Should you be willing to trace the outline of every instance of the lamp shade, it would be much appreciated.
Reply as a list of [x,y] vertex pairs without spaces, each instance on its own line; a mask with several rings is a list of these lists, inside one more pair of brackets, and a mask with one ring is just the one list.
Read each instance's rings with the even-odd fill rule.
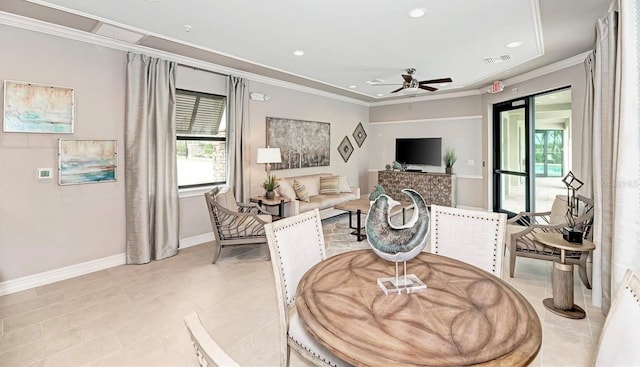
[[257,162],[255,162],[259,164],[276,163],[282,163],[280,148],[258,148]]

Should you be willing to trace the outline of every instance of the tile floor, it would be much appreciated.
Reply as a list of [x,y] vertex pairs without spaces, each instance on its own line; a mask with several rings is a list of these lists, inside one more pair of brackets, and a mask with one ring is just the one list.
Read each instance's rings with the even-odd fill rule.
[[[198,312],[204,325],[225,350],[243,366],[277,366],[279,362],[278,319],[273,274],[265,246],[245,246],[224,249],[218,264],[211,265],[212,249],[210,243],[184,249],[176,257],[144,265],[124,265],[44,286],[0,297],[0,366],[197,366],[182,317],[194,310]],[[583,320],[571,320],[554,315],[544,309],[542,299],[551,296],[551,263],[529,259],[518,259],[515,279],[505,278],[529,300],[539,314],[543,329],[543,344],[533,366],[589,366],[604,320],[599,308],[590,306],[591,291],[584,288],[576,275],[575,301],[586,310],[589,316]],[[323,221],[328,256],[357,248],[366,248],[367,242],[355,242],[348,228],[346,215]],[[291,366],[306,366],[305,362],[292,352]]]

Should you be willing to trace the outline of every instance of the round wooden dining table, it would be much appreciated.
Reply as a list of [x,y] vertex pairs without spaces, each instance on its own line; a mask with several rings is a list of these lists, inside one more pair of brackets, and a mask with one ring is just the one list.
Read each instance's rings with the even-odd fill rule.
[[379,258],[372,250],[359,250],[330,257],[311,268],[302,278],[297,288],[296,308],[307,329],[322,345],[347,362],[359,366],[525,366],[535,358],[541,345],[542,333],[539,318],[529,302],[517,291],[504,281],[474,266],[447,257],[423,252],[407,263],[408,272],[416,275],[429,287],[423,292],[385,295],[376,282],[377,278],[389,277],[395,275],[395,264]]

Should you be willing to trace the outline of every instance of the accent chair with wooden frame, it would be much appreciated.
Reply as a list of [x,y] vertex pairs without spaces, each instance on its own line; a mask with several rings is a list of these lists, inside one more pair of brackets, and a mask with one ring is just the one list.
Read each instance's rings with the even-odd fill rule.
[[[510,254],[510,277],[514,276],[517,256],[554,261],[560,261],[560,250],[540,243],[534,240],[534,234],[547,232],[556,233],[562,233],[562,228],[569,226],[566,218],[567,208],[567,195],[557,195],[549,212],[522,212],[508,220],[507,231],[507,242]],[[579,217],[575,218],[575,227],[583,232],[583,238],[589,239],[591,235],[591,229],[593,221],[593,200],[578,194]],[[566,264],[579,265],[579,272],[581,280],[587,288],[591,289],[587,273],[586,264],[589,252],[577,251],[566,251]]]
[[210,216],[212,226],[214,235],[214,257],[212,263],[216,263],[220,255],[222,247],[230,245],[253,244],[266,243],[266,239],[264,229],[264,225],[272,221],[271,213],[263,211],[256,203],[237,203],[232,191],[228,188],[221,190],[217,186],[210,191],[204,194]]
[[431,205],[431,253],[438,254],[449,257],[471,264],[500,278],[502,277],[502,269],[506,223],[507,219],[506,214],[471,210]]
[[280,324],[279,330],[281,354],[280,363],[282,367],[288,366],[290,358],[290,349],[294,349],[305,359],[316,366],[348,366],[348,364],[334,355],[317,341],[306,329],[296,310],[295,303],[295,297],[299,281],[310,268],[326,258],[324,238],[319,210],[315,209],[265,225],[265,230],[271,256],[275,280]]

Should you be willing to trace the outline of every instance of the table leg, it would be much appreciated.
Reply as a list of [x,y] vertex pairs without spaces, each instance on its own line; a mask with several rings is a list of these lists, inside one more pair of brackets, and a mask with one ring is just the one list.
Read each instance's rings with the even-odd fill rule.
[[356,213],[357,217],[357,227],[356,231],[357,241],[363,241],[366,237],[366,236],[361,234],[362,227],[361,226],[361,215],[362,213],[360,209],[358,209]]
[[558,262],[554,262],[552,285],[553,291],[553,298],[548,298],[543,300],[543,305],[552,312],[561,316],[573,319],[583,319],[586,315],[585,311],[580,307],[574,304],[573,265]]
[[279,204],[279,217],[283,218],[284,216],[284,200],[281,199],[280,203]]

